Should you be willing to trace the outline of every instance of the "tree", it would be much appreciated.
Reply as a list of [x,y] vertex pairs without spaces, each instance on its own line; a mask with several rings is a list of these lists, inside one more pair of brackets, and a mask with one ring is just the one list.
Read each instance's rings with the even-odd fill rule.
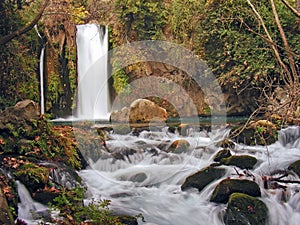
[[47,7],[48,3],[48,1],[46,0],[44,0],[44,2],[37,15],[36,16],[30,23],[23,27],[15,31],[0,38],[0,45],[3,45],[10,41],[14,38],[27,32],[33,28],[41,18],[46,7]]

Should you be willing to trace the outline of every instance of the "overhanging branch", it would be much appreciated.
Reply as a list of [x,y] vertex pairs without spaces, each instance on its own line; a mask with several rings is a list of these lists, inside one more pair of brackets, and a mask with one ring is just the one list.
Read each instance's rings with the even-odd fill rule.
[[48,4],[49,1],[45,0],[44,1],[44,2],[38,13],[34,19],[27,25],[26,26],[19,29],[10,34],[7,35],[0,38],[0,45],[3,45],[7,43],[16,37],[17,37],[27,32],[32,29],[35,25],[40,19],[42,16],[45,9]]

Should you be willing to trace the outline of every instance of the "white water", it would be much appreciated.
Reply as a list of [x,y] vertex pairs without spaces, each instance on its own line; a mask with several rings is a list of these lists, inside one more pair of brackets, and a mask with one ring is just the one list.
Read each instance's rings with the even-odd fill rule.
[[18,194],[20,199],[20,203],[18,203],[18,218],[22,220],[27,222],[27,224],[39,224],[39,219],[48,215],[49,213],[48,207],[40,203],[36,202],[31,198],[30,194],[24,185],[18,181],[16,181],[18,190]]
[[109,94],[107,68],[108,37],[108,28],[95,24],[86,24],[82,25],[77,25],[76,41],[77,45],[78,69],[78,84],[76,119],[86,119],[90,120],[97,119],[108,120],[110,113]]
[[40,61],[39,65],[40,69],[40,113],[43,114],[45,113],[45,105],[44,101],[45,103],[44,96],[44,56],[45,48],[44,46],[41,50],[40,57]]
[[[109,149],[122,152],[126,149],[135,149],[138,153],[128,156],[125,161],[115,160],[111,158],[99,160],[91,165],[90,169],[83,170],[79,173],[87,184],[90,195],[88,199],[106,198],[112,200],[112,207],[117,211],[134,215],[141,213],[145,217],[146,222],[139,221],[139,224],[174,225],[218,225],[223,224],[222,216],[226,208],[225,204],[215,204],[208,201],[214,188],[219,181],[214,182],[209,185],[200,193],[194,189],[188,192],[182,192],[180,188],[186,177],[207,166],[213,162],[212,158],[220,148],[214,144],[228,134],[228,130],[224,129],[214,133],[198,132],[191,133],[189,137],[181,137],[176,134],[171,134],[164,130],[160,132],[144,131],[138,137],[131,135],[123,135],[111,134],[112,140],[106,142]],[[281,189],[264,189],[261,176],[270,174],[275,171],[287,169],[288,165],[300,158],[300,127],[290,127],[280,132],[279,141],[267,147],[236,145],[233,154],[249,154],[255,156],[259,161],[252,173],[261,187],[263,200],[269,209],[270,215],[269,225],[286,225],[299,224],[300,218],[300,186],[296,184],[281,184],[287,186],[286,192]],[[187,139],[191,144],[191,153],[174,154],[161,151],[156,147],[160,144],[167,144],[179,138]],[[227,174],[223,177],[237,177],[236,172],[232,167],[223,167],[227,169]],[[287,202],[280,201],[283,194],[287,196]],[[291,180],[300,178],[295,175],[287,178]],[[236,169],[242,174],[242,170]]]
[[[41,49],[39,65],[40,85],[40,113],[43,114],[45,113],[45,108],[44,91],[44,57],[45,47],[44,47]],[[38,30],[37,25],[35,25],[35,29],[39,37],[39,38],[43,39],[41,35]]]

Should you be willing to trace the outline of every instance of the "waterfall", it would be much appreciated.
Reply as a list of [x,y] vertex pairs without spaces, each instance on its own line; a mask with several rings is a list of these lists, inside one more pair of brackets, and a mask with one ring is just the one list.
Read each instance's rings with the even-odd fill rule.
[[34,201],[31,197],[29,192],[26,188],[21,182],[17,181],[16,182],[18,190],[18,194],[20,199],[20,203],[18,203],[18,218],[27,222],[27,224],[41,224],[37,221],[42,218],[49,217],[49,208],[44,205]]
[[[45,108],[44,91],[44,55],[45,47],[43,46],[41,50],[39,62],[40,81],[40,114],[44,114],[45,112]],[[43,41],[43,38],[39,32],[37,26],[38,25],[35,25],[35,29],[40,39],[41,38]]]
[[44,54],[45,48],[44,46],[41,50],[40,57],[39,68],[40,66],[40,113],[43,114],[45,113],[44,98]]
[[78,68],[78,83],[77,102],[76,117],[80,119],[94,120],[92,119],[108,120],[110,113],[109,94],[107,68],[108,37],[108,31],[107,27],[102,26],[95,24],[86,24],[82,25],[77,25],[77,32],[76,36]]

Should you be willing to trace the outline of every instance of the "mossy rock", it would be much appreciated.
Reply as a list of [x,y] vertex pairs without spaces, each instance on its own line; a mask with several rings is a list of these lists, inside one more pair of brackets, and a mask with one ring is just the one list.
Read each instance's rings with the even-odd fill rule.
[[251,122],[250,123],[245,129],[243,126],[233,128],[231,132],[230,133],[231,136],[236,142],[241,143],[248,145],[269,145],[275,143],[278,139],[278,130],[277,126],[270,122],[266,120],[260,120]]
[[215,156],[214,157],[214,161],[216,162],[220,162],[223,158],[227,158],[231,156],[231,153],[229,149],[224,148],[224,149],[221,150],[217,152]]
[[119,221],[124,225],[138,225],[137,219],[135,217],[127,215],[121,215],[117,216]]
[[222,203],[227,203],[230,195],[233,193],[242,193],[247,194],[254,197],[260,197],[261,193],[260,188],[257,183],[254,182],[249,180],[231,179],[224,179],[218,184],[214,190],[210,200],[211,202]]
[[220,162],[225,165],[237,166],[238,167],[242,169],[253,169],[254,165],[257,163],[257,159],[255,157],[248,155],[235,155],[233,156],[229,156],[231,157],[221,159]]
[[224,221],[225,225],[247,225],[251,224],[256,225],[263,225],[267,224],[268,218],[268,210],[265,204],[260,200],[254,197],[245,194],[237,193],[233,193],[230,197],[228,202],[228,206],[224,216]]
[[114,125],[113,129],[116,134],[122,134],[120,135],[129,134],[131,131],[131,129],[129,125],[127,124],[120,124],[115,126]]
[[299,177],[300,175],[300,160],[297,161],[291,164],[288,168],[288,169],[294,171]]
[[207,185],[213,181],[218,179],[225,175],[226,170],[221,168],[217,168],[215,167],[209,166],[188,177],[187,177],[185,181],[181,187],[182,192],[191,188],[196,188],[200,191],[199,192],[203,190]]
[[218,143],[217,142],[217,146],[221,147],[222,148],[226,148],[224,149],[228,148],[233,149],[235,147],[235,143],[231,140],[229,139],[225,139],[223,140]]
[[190,144],[187,140],[182,139],[174,141],[171,145],[167,150],[167,152],[177,153],[179,154],[185,152],[187,152],[189,150]]

